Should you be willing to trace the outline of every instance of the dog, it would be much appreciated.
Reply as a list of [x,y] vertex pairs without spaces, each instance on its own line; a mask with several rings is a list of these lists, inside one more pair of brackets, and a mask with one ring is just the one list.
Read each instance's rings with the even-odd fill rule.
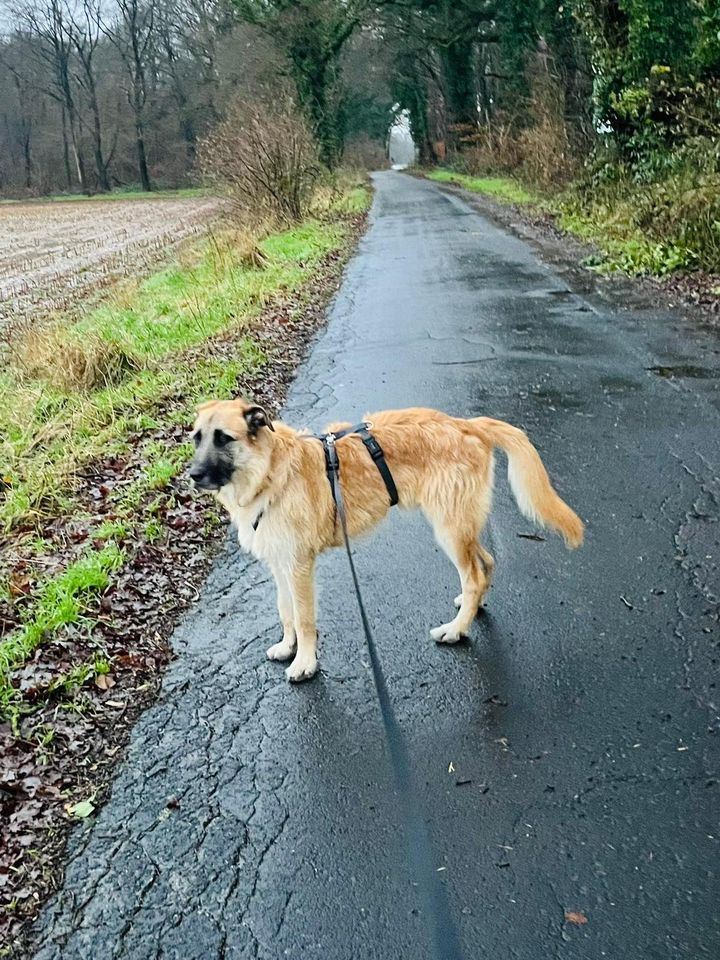
[[[290,682],[311,678],[317,670],[314,565],[319,553],[344,543],[327,474],[323,444],[316,438],[270,418],[262,406],[242,399],[204,402],[198,409],[192,436],[196,448],[188,474],[197,489],[212,492],[234,521],[240,545],[267,564],[276,579],[278,610],[283,632],[282,639],[266,651],[270,660],[293,660],[285,672]],[[459,419],[431,409],[414,408],[373,413],[367,420],[395,481],[401,509],[421,508],[432,526],[437,540],[457,569],[461,584],[455,618],[430,631],[436,642],[454,643],[466,635],[489,586],[495,559],[478,541],[492,505],[494,448],[507,453],[509,483],[519,508],[526,517],[561,534],[570,549],[581,545],[585,529],[581,520],[554,490],[538,453],[523,431],[505,422],[485,417]],[[358,433],[336,439],[340,484],[351,538],[367,532],[383,519],[391,506],[387,486]],[[329,431],[336,434],[350,424],[333,424]]]

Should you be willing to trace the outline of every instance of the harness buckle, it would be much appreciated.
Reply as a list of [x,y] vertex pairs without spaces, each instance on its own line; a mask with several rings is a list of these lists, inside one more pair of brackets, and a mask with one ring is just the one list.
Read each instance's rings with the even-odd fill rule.
[[373,436],[369,436],[363,440],[365,445],[373,460],[377,461],[384,456],[382,448]]

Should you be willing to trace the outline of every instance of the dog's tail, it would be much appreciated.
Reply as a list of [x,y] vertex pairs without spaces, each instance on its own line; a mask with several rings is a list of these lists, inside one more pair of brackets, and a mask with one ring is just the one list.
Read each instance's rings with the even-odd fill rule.
[[561,499],[552,486],[546,469],[537,451],[523,431],[503,421],[481,417],[472,420],[492,446],[502,448],[508,456],[508,478],[514,497],[521,512],[529,519],[552,529],[561,535],[570,549],[578,547],[583,543],[584,524],[571,508]]

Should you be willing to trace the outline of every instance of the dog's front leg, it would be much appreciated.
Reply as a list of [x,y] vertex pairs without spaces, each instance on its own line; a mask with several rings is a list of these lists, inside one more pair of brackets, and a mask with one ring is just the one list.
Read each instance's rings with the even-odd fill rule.
[[283,630],[283,639],[269,648],[266,652],[267,657],[272,660],[282,661],[290,659],[296,651],[296,640],[293,599],[287,570],[279,566],[271,566],[277,588],[277,601],[279,617]]
[[292,594],[294,613],[295,631],[297,638],[297,652],[295,658],[286,671],[287,678],[291,681],[298,681],[312,677],[317,669],[317,659],[316,654],[317,638],[314,587],[314,575],[315,557],[296,560],[289,577]]

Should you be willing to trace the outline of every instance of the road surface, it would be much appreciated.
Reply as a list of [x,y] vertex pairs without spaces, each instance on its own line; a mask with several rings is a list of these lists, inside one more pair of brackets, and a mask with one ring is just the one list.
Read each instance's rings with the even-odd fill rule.
[[[375,537],[355,547],[368,606],[466,958],[669,960],[720,956],[718,642],[718,342],[692,322],[648,307],[619,310],[595,293],[576,293],[566,274],[542,264],[535,251],[433,184],[390,172],[378,175],[369,231],[349,269],[328,326],[296,380],[285,412],[288,421],[317,429],[333,418],[356,420],[369,409],[426,404],[460,415],[492,415],[522,425],[536,442],[560,492],[587,522],[587,546],[569,554],[558,539],[536,540],[509,497],[503,461],[498,463],[496,504],[486,540],[497,561],[495,583],[468,644],[436,647],[428,630],[451,617],[457,577],[421,518],[395,512]],[[281,665],[264,660],[264,649],[279,636],[271,584],[263,568],[229,546],[214,568],[201,601],[174,636],[177,654],[158,703],[140,719],[106,807],[73,834],[65,884],[39,922],[37,960],[281,958],[316,960],[424,960],[429,957],[425,924],[405,858],[402,830],[345,558],[337,551],[319,564],[320,675],[310,683],[290,688]]]

